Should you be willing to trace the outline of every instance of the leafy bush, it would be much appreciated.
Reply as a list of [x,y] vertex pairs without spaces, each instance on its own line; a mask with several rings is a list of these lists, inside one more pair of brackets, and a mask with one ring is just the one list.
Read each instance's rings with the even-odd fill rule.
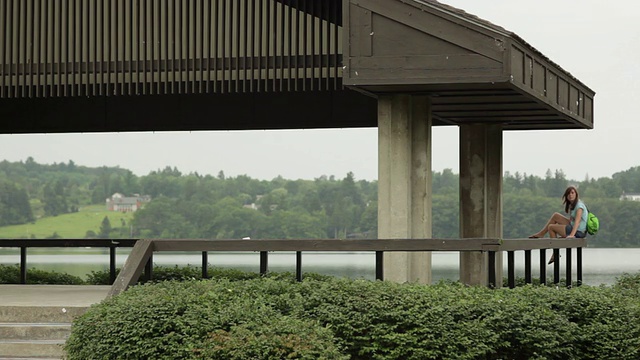
[[640,301],[640,273],[632,274],[626,273],[616,279],[616,283],[612,286],[617,290],[623,294],[633,296]]
[[[155,265],[153,269],[153,277],[151,282],[155,282],[175,280],[183,281],[184,280],[202,280],[202,268],[189,265],[183,266],[161,266]],[[216,279],[222,278],[234,281],[256,279],[262,276],[256,272],[249,272],[228,268],[214,268],[210,267],[208,271],[209,278]],[[109,270],[103,270],[99,271],[92,271],[87,277],[87,283],[95,285],[110,285],[110,274]],[[266,277],[281,280],[295,280],[295,274],[290,272],[270,272],[265,275]],[[313,273],[304,273],[304,279],[326,280],[331,276]],[[121,268],[116,268],[116,274],[119,274]],[[139,282],[141,284],[147,282],[141,278]]]
[[[76,276],[64,273],[53,271],[48,271],[32,268],[27,270],[27,284],[48,284],[71,285],[81,285],[85,284],[84,280]],[[0,284],[20,284],[20,269],[19,265],[0,265]]]
[[279,274],[272,278],[193,280],[181,282],[172,281],[134,286],[127,291],[90,308],[86,314],[76,320],[66,348],[70,359],[135,358],[174,359],[220,358],[225,359],[391,359],[594,359],[598,358],[635,359],[640,358],[640,323],[628,320],[640,318],[638,298],[619,291],[614,287],[582,287],[570,289],[528,285],[512,289],[491,290],[483,287],[468,287],[451,281],[430,286],[329,278],[308,279],[298,284],[291,276]]
[[[287,299],[299,298],[293,294],[294,283],[265,279],[234,282],[224,279],[215,281],[166,282],[136,286],[118,296],[104,301],[99,305],[91,307],[88,312],[74,322],[72,333],[65,346],[69,359],[134,358],[163,359],[192,359],[211,358],[248,359],[252,358],[269,359],[293,358],[298,359],[340,359],[341,355],[333,341],[331,332],[314,321],[300,318],[291,318],[278,309],[291,308],[283,305]],[[284,299],[284,303],[277,300],[280,296]]]

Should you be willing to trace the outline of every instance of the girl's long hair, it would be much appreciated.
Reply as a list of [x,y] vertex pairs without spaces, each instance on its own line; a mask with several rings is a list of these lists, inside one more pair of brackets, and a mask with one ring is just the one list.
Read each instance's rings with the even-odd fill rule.
[[[573,186],[569,186],[565,191],[563,197],[562,195],[563,204],[564,202],[565,212],[568,213],[574,209],[579,199],[579,194],[577,188]],[[569,201],[568,196],[572,189],[573,190],[574,190],[576,194],[575,200],[573,202]]]

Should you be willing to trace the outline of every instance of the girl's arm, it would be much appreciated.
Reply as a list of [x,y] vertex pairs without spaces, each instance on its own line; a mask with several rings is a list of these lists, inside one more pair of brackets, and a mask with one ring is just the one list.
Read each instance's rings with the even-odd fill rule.
[[582,208],[578,208],[576,211],[576,215],[572,229],[571,234],[569,234],[568,233],[567,238],[574,238],[581,221],[581,218],[583,210]]

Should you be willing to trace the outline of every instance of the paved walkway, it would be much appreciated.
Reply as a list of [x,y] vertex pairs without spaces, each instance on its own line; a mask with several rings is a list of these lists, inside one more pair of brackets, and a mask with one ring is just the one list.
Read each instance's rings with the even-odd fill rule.
[[55,306],[86,307],[99,302],[106,298],[111,286],[97,285],[0,285],[0,306]]

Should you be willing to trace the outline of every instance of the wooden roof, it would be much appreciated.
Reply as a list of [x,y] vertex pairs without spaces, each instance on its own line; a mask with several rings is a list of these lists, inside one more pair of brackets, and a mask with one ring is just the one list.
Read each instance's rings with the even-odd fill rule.
[[15,0],[0,9],[0,37],[0,133],[222,130],[364,127],[377,127],[377,95],[392,93],[430,94],[433,99],[434,125],[454,125],[483,122],[504,124],[505,129],[593,128],[593,91],[516,35],[503,28],[455,8],[433,0],[239,0],[191,2],[158,1],[136,9],[134,0],[125,0],[116,7],[99,7],[97,0],[89,0],[86,6],[72,1],[63,11],[46,3]]
[[437,123],[456,124],[487,122],[499,122],[509,129],[593,128],[594,92],[581,82],[512,32],[458,9],[433,0],[391,0],[387,1],[365,0],[349,0],[349,6],[344,8],[345,26],[350,29],[350,40],[344,50],[344,85],[375,94],[402,92],[409,93],[426,93],[432,95],[434,118]]

